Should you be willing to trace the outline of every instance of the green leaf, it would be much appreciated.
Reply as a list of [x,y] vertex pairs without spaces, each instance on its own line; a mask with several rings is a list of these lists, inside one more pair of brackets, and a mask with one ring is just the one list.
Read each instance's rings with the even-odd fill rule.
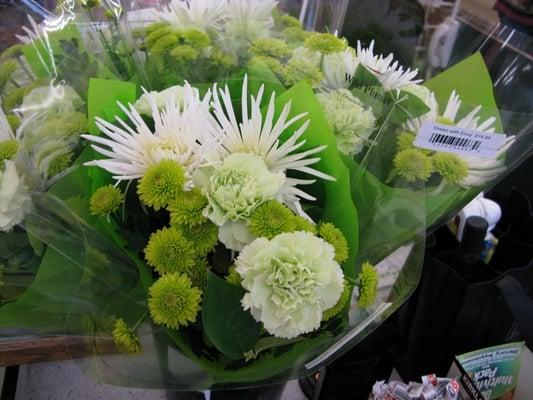
[[343,233],[349,244],[349,258],[343,265],[343,269],[346,275],[354,279],[358,274],[360,266],[356,264],[356,259],[359,241],[358,213],[350,195],[350,172],[344,165],[336,145],[336,139],[323,112],[322,108],[309,84],[305,82],[299,82],[276,99],[276,113],[278,117],[287,102],[291,101],[291,111],[289,117],[293,117],[301,113],[307,113],[306,117],[297,122],[283,134],[281,139],[285,140],[308,119],[310,124],[300,139],[307,142],[297,151],[303,151],[327,144],[326,149],[319,153],[320,161],[312,167],[335,178],[335,181],[327,181],[319,178],[315,184],[302,188],[306,191],[313,191],[318,199],[324,200],[322,204],[315,204],[323,209],[322,218],[335,224]]
[[119,102],[126,106],[130,103],[134,103],[136,99],[137,90],[136,86],[132,83],[120,81],[91,78],[89,82],[88,99],[88,113],[89,133],[96,135],[100,134],[95,122],[95,117],[99,117],[112,122],[109,118],[110,115],[124,117],[124,113],[116,103]]
[[388,121],[394,124],[401,124],[411,119],[419,117],[430,111],[429,107],[418,97],[410,93],[403,91],[395,92],[397,91],[390,91],[386,93],[389,100],[388,104],[391,104],[392,111]]
[[235,359],[239,359],[243,358],[245,353],[253,348],[260,335],[260,325],[253,318],[250,313],[244,310],[241,304],[241,300],[245,293],[244,289],[229,283],[213,274],[209,272],[206,291],[203,302],[202,320],[205,333],[209,339],[217,349],[228,357]]
[[354,74],[350,80],[350,90],[354,96],[358,98],[366,107],[370,107],[375,114],[379,117],[383,114],[385,109],[389,108],[386,102],[390,100],[385,95],[385,91],[378,78],[364,67],[362,64],[359,64]]

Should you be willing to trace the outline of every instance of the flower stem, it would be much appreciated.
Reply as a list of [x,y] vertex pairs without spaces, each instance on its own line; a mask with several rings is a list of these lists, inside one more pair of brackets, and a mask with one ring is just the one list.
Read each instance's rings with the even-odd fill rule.
[[145,311],[139,320],[133,325],[132,330],[133,331],[135,332],[141,324],[145,319],[148,314],[148,310],[145,310]]

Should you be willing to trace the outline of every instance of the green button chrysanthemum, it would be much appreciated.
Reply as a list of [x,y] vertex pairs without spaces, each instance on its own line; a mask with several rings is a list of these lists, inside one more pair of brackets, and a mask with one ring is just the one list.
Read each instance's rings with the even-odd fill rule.
[[194,61],[200,56],[199,50],[189,45],[178,45],[170,51],[170,55],[176,62],[180,63],[184,63]]
[[469,171],[468,164],[462,159],[455,154],[449,153],[440,152],[435,154],[432,158],[433,164],[435,171],[448,181],[451,184],[456,184],[463,180],[463,179],[467,177]]
[[71,151],[54,158],[50,163],[48,167],[48,171],[47,172],[49,177],[52,177],[67,169],[72,163],[72,160],[75,154]]
[[282,204],[275,200],[271,200],[264,203],[257,207],[251,215],[249,219],[249,229],[256,237],[266,237],[267,239],[271,239],[279,234],[286,232],[294,231],[295,225],[292,212]]
[[298,19],[290,15],[274,15],[274,19],[275,29],[277,30],[281,30],[288,27],[293,27],[300,28],[301,30],[302,25]]
[[293,218],[294,227],[294,231],[302,231],[309,232],[314,234],[318,233],[315,225],[305,218],[298,216],[295,215]]
[[0,65],[0,87],[4,85],[11,77],[11,76],[15,71],[17,68],[17,62],[14,60],[8,60]]
[[321,223],[318,228],[318,232],[319,236],[323,238],[327,242],[333,246],[335,251],[335,260],[340,263],[344,262],[348,259],[349,251],[348,244],[345,237],[340,230],[331,223]]
[[189,191],[183,192],[174,199],[170,201],[167,209],[170,213],[170,223],[173,225],[195,225],[204,222],[206,218],[202,215],[203,209],[207,206],[208,202],[199,189],[195,188]]
[[57,135],[75,138],[87,131],[87,118],[83,113],[77,112],[66,112],[68,113],[54,114],[48,117],[38,133],[43,136],[50,136]]
[[314,33],[305,40],[304,45],[308,48],[312,50],[317,51],[323,54],[331,54],[341,52],[345,50],[347,46],[346,41],[332,34],[328,33]]
[[191,280],[193,286],[202,290],[204,290],[207,284],[207,274],[209,270],[209,264],[205,258],[201,258],[196,260],[195,265],[191,269],[187,271],[187,275]]
[[156,210],[166,206],[172,200],[176,199],[183,191],[183,187],[186,180],[184,169],[178,162],[171,160],[163,160],[157,164],[149,167],[146,171],[144,175],[140,180],[137,187],[137,191],[142,202],[147,205],[152,207]]
[[234,285],[239,286],[241,285],[242,279],[240,275],[237,271],[235,266],[231,266],[229,269],[228,274],[225,279],[226,279],[226,281]]
[[350,283],[345,280],[344,283],[344,288],[340,298],[336,305],[329,309],[324,311],[322,320],[327,321],[339,314],[347,305],[351,297],[353,287]]
[[189,242],[180,231],[172,228],[164,228],[152,234],[145,250],[146,263],[162,274],[167,273],[179,272],[181,273],[186,272],[194,266],[196,257],[193,243]]
[[118,318],[115,323],[112,334],[113,341],[116,347],[121,353],[130,354],[140,354],[142,351],[141,345],[139,340],[132,329],[130,329],[122,318]]
[[285,40],[290,41],[295,41],[299,42],[303,41],[308,37],[309,37],[311,33],[299,27],[288,27],[284,29],[283,29],[280,34]]
[[202,31],[195,29],[188,29],[179,32],[180,39],[181,39],[188,45],[193,47],[197,49],[203,49],[209,47],[211,44],[211,40],[208,34]]
[[291,56],[292,52],[288,46],[283,40],[272,38],[262,38],[253,42],[250,48],[251,53],[256,56],[268,57],[279,58],[287,58]]
[[0,143],[0,169],[3,168],[4,162],[5,160],[9,160],[13,159],[16,155],[18,151],[18,142],[15,140],[9,140],[1,142]]
[[6,117],[8,123],[12,130],[15,131],[19,128],[21,121],[19,117],[17,115],[13,114],[7,114]]
[[193,287],[190,278],[183,274],[172,273],[164,275],[160,278],[150,287],[149,292],[148,306],[153,320],[156,324],[165,326],[169,328],[176,329],[189,324],[195,322],[199,311],[202,293],[200,289]]
[[116,212],[119,208],[123,201],[123,195],[121,191],[116,187],[112,185],[108,185],[99,188],[93,195],[90,201],[90,210],[91,214],[96,215],[107,215]]
[[290,86],[295,84],[303,80],[307,81],[310,85],[315,85],[321,82],[324,78],[324,76],[320,69],[314,64],[304,59],[298,58],[293,58],[289,62],[285,68],[284,75],[285,83]]
[[373,304],[377,295],[377,290],[379,275],[377,271],[373,265],[365,261],[362,265],[362,269],[360,273],[358,278],[359,284],[359,293],[358,304],[360,308],[366,308]]
[[397,136],[397,147],[398,151],[406,150],[408,149],[412,149],[413,147],[413,143],[416,137],[414,133],[408,132],[400,132]]
[[394,158],[394,164],[397,174],[409,182],[417,180],[427,181],[433,172],[433,165],[430,157],[425,154],[420,150],[416,149],[409,149],[398,152]]
[[261,66],[265,67],[269,69],[273,72],[280,75],[284,74],[284,67],[281,62],[276,59],[272,57],[264,56],[255,56],[248,62],[248,66],[253,67]]
[[218,241],[218,227],[206,218],[203,223],[192,225],[183,225],[176,227],[190,243],[194,249],[196,256],[201,257],[206,256],[216,245]]

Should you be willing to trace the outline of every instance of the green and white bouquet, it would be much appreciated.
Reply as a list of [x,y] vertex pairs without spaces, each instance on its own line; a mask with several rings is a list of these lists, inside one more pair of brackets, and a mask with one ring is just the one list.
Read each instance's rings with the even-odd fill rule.
[[[116,1],[62,1],[55,19],[27,28],[26,46],[7,50],[3,58],[25,56],[20,68],[31,72],[30,84],[49,74],[46,84],[21,93],[14,107],[8,99],[19,87],[7,73],[0,120],[3,171],[0,176],[0,222],[5,235],[23,236],[36,259],[34,275],[15,299],[0,306],[0,329],[86,336],[93,356],[87,366],[106,382],[153,387],[196,388],[225,384],[244,385],[308,373],[329,362],[367,334],[402,303],[416,286],[421,266],[424,230],[461,206],[510,168],[506,155],[516,139],[491,133],[501,131],[500,119],[483,59],[478,53],[426,83],[417,78],[417,73],[374,51],[373,43],[350,47],[346,40],[330,33],[306,32],[297,19],[284,13],[274,0],[174,0],[153,9],[128,10]],[[396,269],[392,282],[380,284],[380,274],[393,263]],[[472,132],[489,136],[479,145],[461,140]],[[442,139],[434,140],[439,129],[448,129]]]

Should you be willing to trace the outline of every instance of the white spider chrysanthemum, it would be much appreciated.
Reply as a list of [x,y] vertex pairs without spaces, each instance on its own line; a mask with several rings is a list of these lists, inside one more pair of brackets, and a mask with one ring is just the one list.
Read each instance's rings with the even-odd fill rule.
[[324,86],[329,89],[335,90],[340,89],[347,89],[350,85],[350,78],[354,75],[359,62],[353,48],[348,48],[342,52],[326,55],[324,58],[322,66],[322,71],[324,75]]
[[[97,117],[96,124],[107,138],[93,135],[83,135],[84,138],[94,143],[92,147],[107,158],[86,163],[86,165],[100,167],[111,173],[116,180],[131,180],[141,178],[149,167],[156,164],[165,159],[175,160],[183,166],[189,178],[193,171],[203,163],[207,153],[212,152],[216,142],[216,130],[214,121],[209,113],[210,91],[202,100],[190,85],[186,83],[182,105],[175,96],[169,96],[163,110],[159,111],[156,100],[149,94],[148,99],[152,108],[152,117],[154,121],[154,131],[150,129],[137,110],[130,104],[129,109],[119,104],[133,126],[132,128],[118,116],[115,125]],[[190,187],[191,182],[188,178],[185,188]]]
[[153,11],[154,18],[172,25],[177,28],[182,29],[193,28],[203,30],[207,30],[211,29],[216,31],[220,31],[227,14],[227,2],[223,0],[172,0],[168,5],[160,10]]
[[[221,161],[230,154],[239,153],[250,153],[260,156],[272,173],[292,171],[298,171],[322,179],[331,180],[335,179],[330,176],[310,167],[319,161],[320,157],[314,156],[327,147],[321,146],[300,152],[296,151],[305,144],[305,140],[298,141],[309,125],[309,121],[304,122],[284,143],[280,143],[280,136],[288,128],[296,122],[305,117],[305,113],[297,115],[289,119],[291,105],[289,101],[285,106],[276,121],[274,117],[275,111],[275,93],[272,94],[265,116],[261,113],[261,103],[265,87],[261,86],[256,96],[248,95],[247,82],[246,76],[242,88],[242,122],[239,123],[232,104],[232,98],[227,85],[225,90],[214,88],[213,103],[213,111],[222,134],[221,143],[216,157]],[[296,186],[310,184],[316,180],[305,180],[287,177],[280,192],[282,201],[295,211],[304,215],[299,203],[299,199],[316,200]]]
[[358,40],[356,54],[358,62],[362,63],[365,67],[377,77],[385,89],[386,90],[393,90],[401,88],[405,86],[423,81],[414,79],[418,73],[417,69],[413,70],[409,69],[405,70],[397,61],[392,62],[394,57],[392,53],[386,57],[374,54],[374,41],[371,42],[368,48],[363,48]]
[[231,0],[228,4],[228,18],[225,24],[226,34],[230,40],[237,41],[236,45],[239,46],[243,41],[248,43],[260,38],[268,36],[273,26],[273,20],[272,13],[277,4],[277,0]]

